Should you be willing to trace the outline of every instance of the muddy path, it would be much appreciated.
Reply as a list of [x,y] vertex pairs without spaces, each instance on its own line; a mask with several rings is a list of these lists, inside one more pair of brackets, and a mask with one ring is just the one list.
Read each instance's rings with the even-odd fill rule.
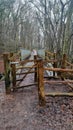
[[[47,103],[45,107],[40,107],[38,104],[38,97],[37,86],[33,86],[28,88],[21,89],[14,93],[9,94],[11,95],[6,95],[5,92],[4,86],[4,82],[0,82],[0,130],[73,130],[73,97],[49,97],[46,99]],[[27,76],[26,81],[27,83],[32,81],[33,83],[34,81],[34,76],[35,75],[31,74]],[[52,91],[53,90],[55,89],[55,86],[51,86]],[[50,87],[49,85],[47,89],[50,88]],[[48,90],[51,91],[50,89]],[[62,85],[61,87],[63,87]]]

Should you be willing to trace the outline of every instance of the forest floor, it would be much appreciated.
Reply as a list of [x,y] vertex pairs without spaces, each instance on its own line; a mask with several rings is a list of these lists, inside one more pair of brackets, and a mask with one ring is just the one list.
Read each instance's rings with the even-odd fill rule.
[[[38,93],[37,89],[38,90],[37,86],[33,86],[26,88],[21,89],[16,91],[15,93],[11,92],[11,94],[7,95],[5,93],[5,88],[4,81],[0,81],[0,130],[73,130],[73,97],[64,97],[58,96],[60,97],[52,97],[50,96],[46,98],[47,104],[46,102],[46,106],[42,107],[39,106]],[[51,92],[49,91],[60,91],[60,92],[64,91],[69,91],[69,89],[67,85],[57,84],[59,85],[50,85],[46,84],[45,87],[45,91]],[[34,83],[34,74],[29,74],[24,80],[23,84]]]

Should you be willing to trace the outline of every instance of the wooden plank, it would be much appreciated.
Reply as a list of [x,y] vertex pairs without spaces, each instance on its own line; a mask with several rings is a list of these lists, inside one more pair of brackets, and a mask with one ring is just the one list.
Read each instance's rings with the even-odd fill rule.
[[[35,67],[34,79],[35,82],[37,82],[37,67]],[[37,55],[34,55],[34,64],[37,64]]]
[[68,69],[56,68],[44,68],[44,70],[54,71],[59,72],[57,71],[62,72],[73,72],[73,69]]
[[35,71],[30,71],[32,72],[26,72],[20,73],[16,73],[16,75],[22,75],[26,74],[35,73]]
[[16,67],[16,70],[21,69],[30,69],[28,68],[32,69],[38,66],[34,65],[32,66],[22,66]]

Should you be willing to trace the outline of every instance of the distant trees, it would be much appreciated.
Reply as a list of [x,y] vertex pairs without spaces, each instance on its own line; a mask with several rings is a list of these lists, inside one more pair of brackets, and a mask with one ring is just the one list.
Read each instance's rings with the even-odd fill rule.
[[48,0],[7,0],[0,0],[0,52],[1,50],[10,51],[16,51],[20,48],[18,47],[23,47],[29,49],[35,48],[35,47],[40,49],[41,48],[50,49],[48,50],[52,51],[56,50],[57,52],[66,53],[69,55],[73,54],[73,13],[73,0],[52,0],[54,1]]
[[[64,43],[63,48],[63,53],[65,53],[69,54],[71,43],[71,38],[73,34],[72,29],[72,25],[73,27],[72,23],[73,25],[72,21],[73,7],[73,0],[71,0],[69,5],[66,18],[65,31]],[[72,42],[72,44],[73,44],[73,43]]]

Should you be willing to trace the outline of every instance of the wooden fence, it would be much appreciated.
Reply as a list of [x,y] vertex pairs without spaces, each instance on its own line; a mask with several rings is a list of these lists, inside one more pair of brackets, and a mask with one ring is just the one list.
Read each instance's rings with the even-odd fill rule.
[[[11,74],[13,90],[14,92],[17,89],[25,87],[31,86],[36,84],[38,86],[38,90],[39,104],[43,106],[46,104],[46,98],[44,97],[49,96],[73,96],[73,92],[69,93],[53,92],[55,93],[45,93],[44,86],[45,83],[52,84],[56,84],[61,83],[69,85],[70,88],[73,89],[73,80],[67,79],[65,78],[65,74],[68,73],[72,74],[73,72],[73,68],[72,70],[73,65],[73,64],[72,64],[67,61],[67,57],[66,54],[64,54],[62,59],[60,59],[61,63],[61,67],[59,68],[57,68],[57,62],[59,62],[56,56],[56,53],[50,55],[54,58],[49,59],[51,58],[46,59],[46,56],[44,61],[40,57],[38,60],[37,56],[34,56],[34,60],[27,60],[29,59],[22,61],[15,61],[13,58],[12,60],[13,54],[10,54],[6,53],[4,54],[3,55],[4,59],[5,75],[5,85],[6,91],[7,93],[11,91],[10,84],[11,79],[10,78],[10,71],[11,73]],[[50,80],[45,80],[44,75],[44,71],[47,71],[45,70],[49,71],[53,71],[53,77],[55,77],[55,71],[56,73],[59,72],[60,74],[60,79],[61,79],[63,80],[59,80],[55,81],[57,80],[51,82]],[[34,77],[34,81],[36,81],[32,84],[29,84],[24,86],[20,86],[20,85],[23,80],[29,73],[35,73]],[[47,63],[51,63],[53,64],[53,68],[46,67],[43,65]],[[28,67],[29,66],[25,66],[23,65],[29,62],[34,62],[34,64],[33,65]],[[22,72],[22,70],[19,74],[18,70],[20,69],[28,69],[28,71],[26,72]],[[22,75],[24,76],[20,79],[16,79],[16,75]],[[18,66],[16,66],[16,64],[21,64]],[[34,69],[34,70],[31,69],[35,68]],[[50,54],[49,52],[48,54]],[[48,58],[48,55],[47,56]]]
[[[38,90],[39,100],[39,104],[43,106],[46,104],[46,98],[44,97],[49,96],[73,96],[73,91],[68,93],[69,92],[55,92],[49,93],[51,92],[45,93],[44,85],[45,83],[52,84],[56,84],[60,83],[70,85],[68,86],[72,89],[70,90],[73,90],[73,80],[67,79],[65,78],[65,74],[70,73],[70,74],[73,73],[73,68],[72,70],[73,64],[69,63],[67,60],[66,54],[64,54],[62,59],[60,60],[61,62],[61,67],[59,68],[57,68],[57,64],[58,60],[56,58],[56,52],[55,54],[51,54],[52,57],[53,55],[53,59],[50,59],[50,61],[47,54],[45,60],[46,61],[40,60],[38,62]],[[47,80],[44,79],[44,74],[43,74],[45,70],[56,72],[60,72],[60,79],[58,80],[53,81]],[[47,62],[53,63],[54,64],[53,68],[44,67],[44,63],[48,63]],[[52,75],[55,76],[55,75],[56,74]],[[66,67],[68,67],[69,65],[69,68]],[[50,54],[49,52],[48,54]],[[68,66],[67,65],[68,63]],[[63,80],[60,80],[61,79]]]

